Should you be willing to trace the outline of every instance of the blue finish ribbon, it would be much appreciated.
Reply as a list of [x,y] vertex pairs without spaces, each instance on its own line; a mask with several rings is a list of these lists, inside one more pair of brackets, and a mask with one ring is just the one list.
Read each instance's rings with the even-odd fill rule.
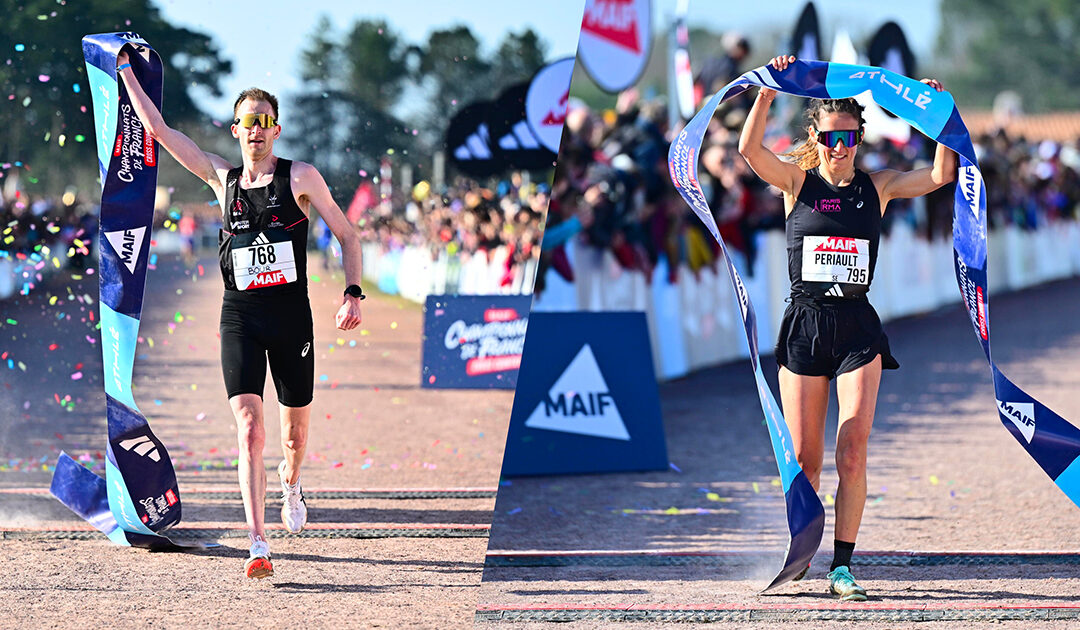
[[790,539],[783,568],[765,591],[786,582],[805,567],[820,544],[824,520],[822,504],[793,456],[790,433],[760,370],[755,314],[740,277],[731,263],[706,198],[697,180],[697,158],[710,120],[719,104],[757,85],[797,96],[827,99],[851,97],[869,90],[876,103],[959,155],[959,164],[953,219],[955,272],[963,301],[992,371],[1000,421],[1072,502],[1080,506],[1080,430],[1033,398],[1006,378],[991,359],[989,328],[989,296],[987,288],[986,192],[970,136],[949,92],[939,92],[920,82],[878,67],[798,60],[782,72],[766,65],[746,72],[712,96],[672,143],[669,153],[670,176],[676,188],[720,244],[741,309],[755,377],[785,495]]
[[108,436],[105,481],[61,452],[50,489],[50,493],[118,544],[154,548],[178,546],[160,533],[181,521],[181,502],[174,468],[164,444],[155,436],[135,403],[131,390],[133,366],[148,263],[157,177],[157,144],[144,129],[117,74],[117,55],[126,46],[133,70],[150,99],[160,108],[162,89],[162,63],[156,52],[136,33],[86,35],[82,45],[93,98],[95,137],[102,190],[99,243],[100,314]]

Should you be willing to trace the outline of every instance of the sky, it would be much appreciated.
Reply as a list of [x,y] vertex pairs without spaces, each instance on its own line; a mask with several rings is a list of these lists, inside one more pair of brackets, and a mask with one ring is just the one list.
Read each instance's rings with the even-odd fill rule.
[[[220,81],[225,94],[218,99],[199,89],[194,93],[204,110],[218,118],[227,116],[235,94],[254,84],[286,98],[299,90],[299,53],[322,13],[328,15],[340,33],[361,17],[386,19],[409,42],[421,44],[432,30],[467,23],[489,52],[507,32],[519,32],[531,25],[549,45],[549,59],[575,54],[584,0],[471,0],[464,2],[425,0],[374,1],[304,0],[297,10],[297,3],[283,0],[264,0],[254,5],[265,18],[255,19],[252,14],[223,8],[220,0],[155,0],[167,20],[211,35],[221,48],[223,56],[233,62],[233,73]],[[844,27],[854,36],[869,34],[887,20],[896,20],[904,30],[918,59],[929,59],[940,21],[939,0],[905,0],[901,2],[867,2],[863,0],[817,0],[816,5],[827,50],[838,28]],[[752,40],[755,31],[782,29],[789,32],[807,0],[773,0],[769,3],[710,0],[689,0],[689,20],[692,26],[704,26],[721,33],[734,28]],[[676,0],[653,0],[654,21],[658,29],[675,10]]]
[[[888,2],[869,2],[865,0],[818,0],[814,2],[820,25],[826,54],[830,49],[837,30],[843,27],[853,36],[870,35],[887,20],[895,21],[901,26],[917,59],[930,59],[940,22],[940,0],[908,0]],[[688,18],[690,26],[704,26],[721,33],[731,29],[739,31],[753,43],[755,31],[781,29],[785,34],[792,31],[796,20],[806,4],[806,0],[771,0],[767,2],[721,2],[717,0],[690,0]],[[676,0],[654,0],[653,8],[655,17],[671,15],[675,10]]]
[[[485,52],[492,51],[507,32],[519,33],[530,25],[549,46],[548,55],[551,60],[575,54],[584,0],[470,0],[466,2],[450,2],[443,0],[396,0],[376,2],[372,0],[305,0],[299,3],[282,0],[265,0],[255,3],[224,3],[219,0],[155,0],[157,5],[168,22],[208,34],[219,46],[223,57],[233,62],[233,73],[220,81],[225,95],[216,99],[205,91],[195,90],[193,94],[204,111],[220,119],[230,114],[234,96],[244,89],[256,85],[284,98],[299,91],[299,55],[322,14],[328,15],[340,34],[361,18],[384,19],[409,43],[422,44],[431,31],[466,23],[481,41]],[[228,8],[235,4],[246,8]]]

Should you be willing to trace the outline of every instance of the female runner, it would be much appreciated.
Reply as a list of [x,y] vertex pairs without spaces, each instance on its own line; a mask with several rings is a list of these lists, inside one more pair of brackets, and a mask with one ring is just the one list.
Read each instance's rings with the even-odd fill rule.
[[[791,433],[798,462],[812,485],[818,490],[824,453],[824,432],[830,380],[836,378],[839,414],[835,459],[839,482],[835,504],[834,558],[828,575],[830,592],[848,601],[866,601],[866,591],[855,582],[849,567],[866,499],[867,444],[873,420],[882,369],[898,369],[879,318],[865,296],[873,279],[883,213],[891,199],[920,197],[955,179],[957,167],[955,153],[938,143],[933,166],[907,172],[884,170],[868,173],[855,168],[855,157],[863,136],[862,107],[853,99],[811,100],[806,110],[808,141],[788,154],[794,161],[785,162],[763,145],[768,109],[777,91],[761,88],[742,130],[738,149],[758,177],[783,191],[791,294],[780,329],[776,352],[782,408]],[[769,63],[778,70],[786,69],[795,56],[778,56]],[[940,93],[942,85],[935,79],[922,80]]]

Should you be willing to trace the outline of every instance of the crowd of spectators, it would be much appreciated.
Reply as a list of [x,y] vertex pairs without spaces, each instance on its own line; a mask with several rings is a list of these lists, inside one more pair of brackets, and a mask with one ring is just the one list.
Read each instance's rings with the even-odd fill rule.
[[97,209],[92,205],[75,201],[74,194],[58,199],[51,196],[29,196],[21,190],[11,195],[0,195],[0,259],[9,260],[17,266],[27,268],[17,280],[20,284],[32,284],[43,267],[58,268],[53,258],[63,266],[71,266],[77,269],[85,269],[92,244],[97,236]]
[[[593,247],[610,251],[623,269],[643,271],[648,279],[662,254],[669,262],[669,281],[675,282],[677,265],[685,264],[694,272],[715,262],[719,247],[669,181],[666,158],[670,141],[678,129],[669,129],[666,107],[659,101],[645,101],[631,91],[619,95],[614,111],[594,111],[578,102],[569,112],[548,215],[539,280],[549,266],[570,282],[574,276],[563,247],[569,238],[576,238]],[[1062,144],[1050,141],[1032,142],[1000,131],[973,139],[987,189],[988,222],[991,229],[1010,224],[1031,230],[1055,218],[1075,218],[1080,200],[1080,138]],[[761,231],[784,229],[783,198],[752,173],[736,147],[747,111],[739,106],[723,108],[713,118],[700,152],[699,179],[728,249],[744,256],[746,273],[753,274],[756,235]],[[925,239],[951,238],[954,185],[946,186],[921,200],[897,200],[890,203],[882,229],[887,233],[897,222],[904,222]],[[935,145],[916,131],[907,143],[884,139],[864,143],[859,149],[857,167],[867,171],[889,169],[910,170],[930,163]],[[797,128],[802,117],[797,99],[790,106],[792,120],[784,124],[777,110],[765,142],[780,154],[805,140],[807,131]]]
[[434,191],[425,181],[418,184],[406,199],[394,198],[391,203],[377,203],[357,219],[362,242],[377,243],[387,251],[399,250],[409,246],[427,248],[434,261],[444,256],[455,257],[462,263],[476,256],[483,256],[491,263],[497,259],[505,265],[503,284],[509,284],[527,261],[539,255],[539,243],[542,232],[542,218],[548,204],[549,188],[546,183],[528,183],[519,172],[487,188],[474,180],[462,178],[453,181],[444,192]]

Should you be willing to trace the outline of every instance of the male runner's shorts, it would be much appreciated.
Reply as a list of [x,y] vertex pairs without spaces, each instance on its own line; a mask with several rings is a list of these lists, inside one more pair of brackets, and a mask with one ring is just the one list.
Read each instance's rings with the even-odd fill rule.
[[797,374],[809,376],[825,376],[832,380],[839,374],[852,371],[873,361],[876,356],[882,355],[882,369],[896,369],[900,366],[890,352],[888,341],[876,312],[868,301],[859,299],[813,299],[800,297],[793,297],[785,312],[781,325],[775,355],[778,364]]
[[222,307],[220,325],[222,367],[228,398],[245,393],[263,395],[268,360],[280,404],[290,407],[304,407],[313,400],[314,367],[313,324],[309,301],[305,296],[290,298],[279,296],[246,296],[242,299],[231,298],[227,291]]

